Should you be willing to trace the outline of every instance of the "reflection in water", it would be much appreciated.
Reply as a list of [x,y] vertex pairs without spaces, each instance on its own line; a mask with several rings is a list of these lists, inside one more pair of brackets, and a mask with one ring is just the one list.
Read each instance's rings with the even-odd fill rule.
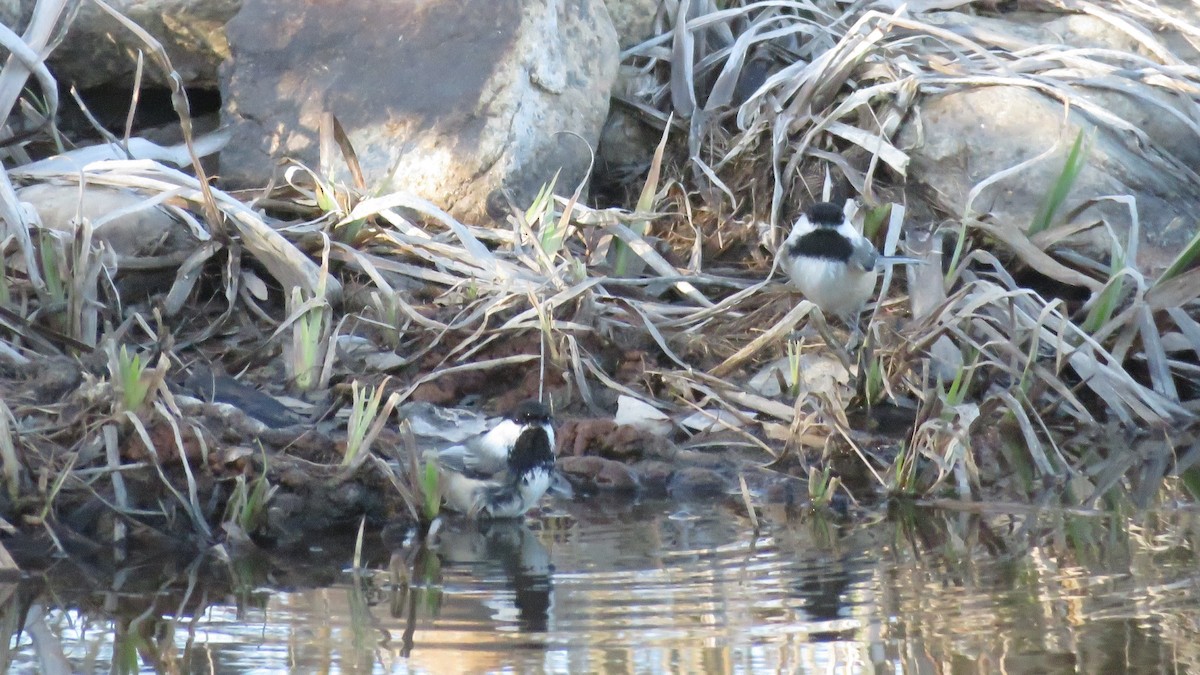
[[1200,671],[1200,574],[1195,553],[1196,515],[1184,511],[1124,518],[1068,512],[971,513],[899,506],[866,522],[832,522],[813,515],[766,511],[758,533],[736,512],[718,506],[590,502],[564,504],[565,513],[530,524],[447,521],[425,541],[415,535],[365,541],[362,572],[348,572],[354,541],[331,537],[309,552],[243,555],[228,563],[209,558],[166,565],[151,553],[107,575],[79,561],[58,561],[18,588],[1,586],[0,623],[12,637],[0,659],[14,672],[178,671],[187,672],[711,672],[1095,673]]
[[[391,569],[401,580],[397,587],[401,613],[393,611],[393,615],[407,618],[405,657],[411,650],[411,635],[417,625],[417,609],[423,605],[431,607],[433,617],[439,614],[444,595],[429,590],[444,583],[443,571],[448,567],[460,567],[473,578],[504,580],[506,590],[512,594],[510,607],[516,611],[516,628],[526,632],[543,632],[547,630],[552,602],[551,566],[549,553],[536,534],[524,522],[504,521],[479,523],[459,518],[439,518],[427,539],[407,548],[393,553]],[[506,599],[494,599],[492,603],[502,606],[492,618],[497,620],[508,614]]]

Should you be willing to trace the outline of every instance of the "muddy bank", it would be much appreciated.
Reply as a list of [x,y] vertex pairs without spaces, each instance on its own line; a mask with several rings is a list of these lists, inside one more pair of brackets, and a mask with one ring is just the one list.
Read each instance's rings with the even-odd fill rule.
[[[78,358],[33,358],[24,363],[0,360],[0,395],[19,425],[14,445],[17,491],[0,494],[0,515],[22,530],[49,533],[47,541],[71,553],[87,554],[109,549],[116,540],[131,548],[168,545],[198,551],[215,544],[285,549],[304,544],[313,534],[354,527],[364,520],[372,529],[416,524],[421,517],[411,502],[413,461],[437,438],[419,440],[397,423],[433,406],[466,399],[477,412],[498,411],[538,387],[523,366],[434,378],[417,366],[407,377],[371,376],[390,392],[407,392],[411,399],[383,429],[366,458],[346,462],[347,385],[340,383],[298,399],[269,366],[231,377],[199,365],[167,377],[160,397],[137,413],[121,410],[108,362],[97,354]],[[804,506],[810,500],[799,455],[764,468],[774,457],[729,435],[727,442],[710,439],[703,449],[685,449],[671,439],[605,418],[583,417],[580,404],[565,404],[558,413],[558,468],[580,501],[606,493],[628,500],[647,498],[726,501],[740,509],[767,502]],[[494,360],[520,354],[522,344],[511,342],[481,357]],[[498,382],[517,382],[502,395],[488,397]],[[615,358],[614,373],[629,372],[629,359]],[[549,387],[550,400],[565,401],[562,387]],[[562,382],[562,372],[549,372],[548,383]],[[541,512],[554,512],[554,500],[548,500]],[[523,349],[537,349],[530,340]]]

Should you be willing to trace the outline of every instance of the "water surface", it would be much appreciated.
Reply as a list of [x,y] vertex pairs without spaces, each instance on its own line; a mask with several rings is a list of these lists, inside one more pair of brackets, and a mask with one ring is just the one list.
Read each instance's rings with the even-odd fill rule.
[[1195,514],[1185,511],[1125,518],[1077,512],[970,513],[906,506],[841,522],[810,513],[762,512],[757,532],[743,510],[710,504],[591,502],[559,505],[557,513],[521,525],[447,523],[428,547],[411,538],[367,536],[361,574],[351,573],[354,538],[330,536],[303,552],[164,563],[151,556],[108,571],[63,559],[14,590],[3,618],[10,635],[9,672],[339,672],[632,672],[1045,673],[1200,672],[1200,573],[1194,552]]

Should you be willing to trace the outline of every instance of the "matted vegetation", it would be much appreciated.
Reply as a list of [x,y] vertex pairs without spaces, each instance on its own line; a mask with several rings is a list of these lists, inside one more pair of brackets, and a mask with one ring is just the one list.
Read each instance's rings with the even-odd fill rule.
[[[332,119],[321,147],[342,149],[318,168],[291,166],[271,192],[233,196],[211,185],[194,150],[189,173],[150,159],[97,159],[78,167],[33,162],[15,145],[0,181],[4,277],[0,323],[5,374],[0,424],[7,513],[35,524],[52,520],[65,493],[64,514],[98,503],[119,513],[114,522],[164,527],[180,522],[211,538],[215,523],[254,524],[277,491],[261,475],[300,491],[344,497],[351,479],[389,496],[355,497],[354,508],[420,515],[435,509],[419,497],[425,473],[412,440],[380,427],[393,408],[416,397],[450,403],[470,394],[545,394],[576,415],[611,416],[619,395],[643,400],[679,419],[700,411],[716,421],[717,431],[674,437],[680,443],[750,447],[775,470],[813,479],[811,501],[828,504],[835,489],[864,500],[880,494],[1049,494],[1072,505],[1128,495],[1147,504],[1171,474],[1199,488],[1190,445],[1200,348],[1194,242],[1155,280],[1133,268],[1138,239],[1137,204],[1129,198],[1129,239],[1113,236],[1111,258],[1093,261],[1059,247],[1060,208],[1086,148],[1083,139],[1062,144],[1063,168],[1032,231],[989,220],[979,197],[1000,175],[981,182],[955,213],[935,199],[922,205],[945,218],[922,239],[902,196],[908,156],[891,141],[901,120],[922,95],[951,88],[1006,84],[1031,88],[1093,113],[1095,125],[1128,130],[1129,123],[1091,104],[1066,85],[1094,75],[1133,89],[1182,91],[1193,108],[1199,72],[1177,62],[1147,28],[1161,19],[1121,8],[1101,15],[1129,27],[1150,56],[1043,45],[1031,54],[926,21],[915,4],[885,12],[824,2],[736,2],[721,10],[710,0],[663,12],[663,34],[623,55],[645,85],[617,102],[639,112],[661,143],[626,187],[631,203],[608,208],[545,193],[498,228],[462,223],[425,198],[337,183],[330,166],[347,165],[357,175],[352,149]],[[850,355],[803,327],[814,313],[774,272],[774,251],[795,211],[824,192],[828,182],[845,182],[864,198],[863,220],[885,250],[902,238],[931,261],[903,282],[885,274],[864,350]],[[77,220],[72,237],[52,233],[16,199],[13,182],[128,189],[178,219],[198,243],[185,257],[122,258],[94,238],[95,221]],[[307,417],[306,432],[274,435],[167,385],[212,365],[280,396],[288,394]],[[20,60],[37,74],[46,115],[56,106],[52,76],[37,59],[0,34],[17,59],[0,76],[0,86],[23,77]],[[174,280],[149,298],[121,297],[121,274],[158,265]],[[754,59],[778,65],[748,91],[737,88]],[[49,389],[45,375],[67,359],[79,378]],[[175,98],[188,148],[193,148],[185,96]],[[1022,281],[1032,274],[1065,292],[1040,294]],[[1142,68],[1144,78],[1118,76],[1117,66]],[[1070,3],[1055,12],[1091,12],[1089,3]],[[34,107],[15,108],[10,109],[39,124]],[[120,157],[131,139],[114,139],[111,148]],[[133,502],[125,483],[140,480]],[[149,50],[168,71],[165,53]]]

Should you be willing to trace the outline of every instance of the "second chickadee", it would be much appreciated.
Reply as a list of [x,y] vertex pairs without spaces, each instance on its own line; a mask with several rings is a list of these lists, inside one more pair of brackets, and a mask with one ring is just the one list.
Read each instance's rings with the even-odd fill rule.
[[551,485],[555,459],[554,454],[555,441],[550,410],[536,401],[526,401],[521,404],[490,431],[439,452],[438,457],[443,495],[447,507],[473,518],[511,518],[521,516],[536,504]]
[[880,255],[870,241],[854,229],[839,206],[827,202],[812,204],[799,218],[785,242],[786,268],[792,281],[805,297],[819,307],[826,315],[833,314],[856,325],[859,313],[874,291],[879,267],[888,264],[910,264],[922,262],[914,258]]

